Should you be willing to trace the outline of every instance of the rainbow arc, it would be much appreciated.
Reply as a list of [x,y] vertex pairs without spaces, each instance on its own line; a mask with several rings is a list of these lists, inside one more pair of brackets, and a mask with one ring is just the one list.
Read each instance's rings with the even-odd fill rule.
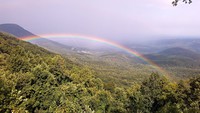
[[149,64],[152,65],[153,68],[157,71],[161,73],[163,74],[161,75],[169,76],[168,72],[161,67],[157,65],[157,64],[145,57],[141,54],[136,51],[125,46],[117,43],[113,41],[102,38],[97,37],[93,36],[89,36],[76,34],[43,34],[45,35],[34,36],[22,37],[19,39],[26,41],[36,40],[41,38],[45,38],[49,39],[54,38],[68,38],[77,39],[88,40],[97,42],[112,46],[113,47],[117,48],[122,50],[139,58]]

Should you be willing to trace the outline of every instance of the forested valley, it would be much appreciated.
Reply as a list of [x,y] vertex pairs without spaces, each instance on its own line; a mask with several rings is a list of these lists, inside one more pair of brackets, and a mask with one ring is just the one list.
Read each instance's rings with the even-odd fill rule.
[[197,75],[196,77],[175,82],[170,81],[167,77],[156,73],[149,73],[149,77],[144,80],[140,83],[135,83],[122,87],[112,82],[107,81],[106,83],[96,76],[96,72],[89,67],[72,61],[59,55],[46,50],[30,43],[19,40],[14,37],[4,33],[0,33],[0,112],[5,113],[29,113],[53,113],[51,112],[60,113],[184,113],[199,113],[200,109],[200,77]]

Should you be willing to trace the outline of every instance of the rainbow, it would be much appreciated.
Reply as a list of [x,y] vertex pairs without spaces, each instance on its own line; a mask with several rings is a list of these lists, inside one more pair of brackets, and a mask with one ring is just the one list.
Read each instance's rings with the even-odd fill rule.
[[80,39],[93,41],[102,43],[108,45],[109,45],[122,50],[139,58],[149,64],[152,65],[153,68],[159,72],[163,74],[161,75],[169,76],[168,72],[161,67],[157,65],[157,64],[150,60],[146,58],[141,54],[134,50],[122,45],[117,43],[110,40],[108,40],[106,39],[93,36],[89,36],[76,34],[43,34],[45,35],[33,36],[24,37],[18,38],[25,41],[37,40],[35,39],[45,38],[49,39],[50,38],[67,38]]

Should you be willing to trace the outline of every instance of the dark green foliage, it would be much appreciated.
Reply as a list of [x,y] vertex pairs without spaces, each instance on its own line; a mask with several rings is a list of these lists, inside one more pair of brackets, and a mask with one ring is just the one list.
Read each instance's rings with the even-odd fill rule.
[[11,92],[11,88],[8,86],[7,85],[5,82],[7,81],[4,81],[1,77],[0,79],[0,110],[1,112],[5,112],[9,110],[9,108],[7,107],[10,103],[11,99],[11,94],[10,96]]
[[58,55],[49,52],[32,44],[18,40],[11,36],[1,33],[0,34],[0,112],[10,112],[23,113],[27,112],[34,113],[34,112],[41,113],[53,113],[51,112],[62,113],[64,112],[69,113],[127,113],[167,113],[199,113],[200,93],[200,76],[186,81],[182,81],[177,84],[170,82],[167,78],[156,73],[152,73],[149,78],[139,84],[133,83],[132,87],[120,87],[115,84],[115,82],[107,80],[107,83],[103,83],[103,81],[95,76],[95,72],[88,67],[75,64],[71,61]]
[[172,2],[173,6],[177,6],[179,4],[177,3],[181,1],[184,2],[186,5],[187,3],[190,4],[192,3],[192,0],[175,0]]

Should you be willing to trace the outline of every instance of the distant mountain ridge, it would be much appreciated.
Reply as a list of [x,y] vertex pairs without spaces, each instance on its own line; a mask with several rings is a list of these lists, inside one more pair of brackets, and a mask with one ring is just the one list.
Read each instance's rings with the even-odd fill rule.
[[155,62],[160,65],[181,66],[192,66],[190,65],[195,66],[193,65],[198,66],[200,63],[200,54],[197,53],[188,49],[177,47],[173,47],[175,48],[169,48],[165,50],[161,51],[157,53],[147,54],[144,56],[151,60]]
[[22,37],[33,36],[37,36],[27,30],[16,24],[0,24],[0,31],[6,32],[11,34],[17,37]]
[[159,40],[156,42],[154,44],[161,48],[166,48],[164,49],[177,47],[189,49],[196,52],[200,53],[200,38],[194,37],[195,38],[190,37],[189,38],[185,38],[173,39],[165,39]]
[[[66,51],[70,51],[71,47],[64,45],[54,41],[43,38],[40,38],[36,40],[31,40],[27,42],[30,42],[44,48],[54,52],[56,53],[60,53],[59,52],[64,50]],[[7,24],[0,24],[0,30],[1,32],[5,32],[13,35],[17,37],[18,38],[32,36],[38,36],[32,33],[20,26],[16,24],[9,23]]]
[[173,56],[186,57],[191,58],[195,60],[196,60],[200,59],[200,54],[197,53],[191,50],[179,47],[173,47],[175,48],[170,48],[162,51],[157,54],[159,54],[169,56]]

